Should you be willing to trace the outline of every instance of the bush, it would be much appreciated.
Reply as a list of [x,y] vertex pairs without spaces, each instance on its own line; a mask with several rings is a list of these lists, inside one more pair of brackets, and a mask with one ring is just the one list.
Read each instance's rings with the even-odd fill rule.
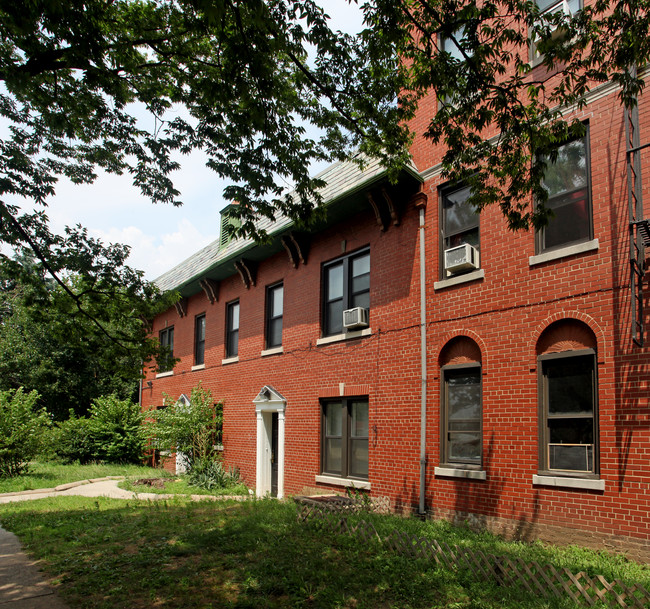
[[93,457],[97,460],[115,463],[141,463],[144,453],[146,440],[143,427],[144,417],[139,405],[127,400],[121,400],[115,395],[97,398],[91,406],[88,425],[93,445]]
[[36,409],[35,405],[39,398],[39,394],[34,390],[27,394],[20,388],[16,390],[0,391],[0,477],[12,477],[28,472],[29,461],[38,453],[45,431],[49,428],[50,420],[45,409]]
[[241,479],[237,468],[225,468],[220,458],[210,457],[206,457],[201,459],[195,460],[188,474],[190,484],[207,490],[235,487],[241,483]]
[[214,403],[211,392],[199,386],[192,389],[189,403],[171,400],[169,396],[165,396],[165,408],[155,412],[155,420],[148,425],[148,432],[151,437],[153,446],[160,450],[181,453],[185,457],[188,468],[192,468],[195,462],[215,457],[214,447],[221,442],[222,412],[222,403]]
[[95,448],[91,429],[90,420],[84,417],[76,417],[73,411],[70,411],[70,418],[57,424],[52,438],[54,453],[66,463],[78,462],[85,465],[94,459]]

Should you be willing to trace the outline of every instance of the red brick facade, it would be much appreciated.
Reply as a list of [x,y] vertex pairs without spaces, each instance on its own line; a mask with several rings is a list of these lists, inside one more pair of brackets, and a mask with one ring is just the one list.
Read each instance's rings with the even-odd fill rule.
[[[546,261],[535,260],[535,235],[508,232],[499,209],[486,209],[480,216],[480,276],[465,282],[442,282],[441,269],[439,189],[443,185],[434,170],[441,153],[420,137],[413,144],[414,164],[426,178],[421,191],[427,195],[424,224],[427,365],[425,505],[429,514],[477,524],[524,538],[540,537],[626,551],[637,557],[650,559],[650,360],[647,347],[634,346],[631,337],[628,216],[623,111],[614,91],[593,99],[579,115],[589,125],[589,142],[593,237],[585,251]],[[322,477],[321,400],[334,396],[368,397],[368,483],[372,497],[386,498],[395,510],[416,511],[420,497],[420,407],[422,386],[420,352],[420,239],[418,199],[409,195],[396,202],[401,221],[382,232],[370,208],[310,236],[308,260],[295,268],[284,251],[258,262],[255,285],[247,289],[236,272],[220,281],[218,301],[211,303],[203,290],[190,295],[183,318],[173,308],[155,320],[152,334],[174,325],[174,355],[180,359],[171,375],[159,376],[149,368],[142,396],[144,409],[161,404],[164,392],[176,398],[201,382],[224,404],[223,446],[226,463],[238,466],[248,486],[255,487],[259,454],[255,397],[267,385],[284,398],[284,495],[345,490],[345,486]],[[590,476],[553,475],[540,471],[540,417],[541,367],[544,356],[588,350],[596,352],[596,469]],[[322,264],[365,247],[370,250],[370,324],[361,337],[322,342]],[[448,467],[442,453],[443,366],[480,363],[482,443],[479,468]],[[282,352],[265,355],[265,287],[282,280],[284,284]],[[223,364],[227,304],[236,298],[240,301],[239,361]],[[206,314],[205,368],[193,371],[194,316]],[[642,135],[650,135],[650,122],[643,98],[640,103]]]

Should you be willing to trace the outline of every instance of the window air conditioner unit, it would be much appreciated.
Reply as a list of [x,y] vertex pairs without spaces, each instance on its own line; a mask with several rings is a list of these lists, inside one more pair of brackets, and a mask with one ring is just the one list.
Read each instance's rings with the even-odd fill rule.
[[356,329],[368,327],[368,315],[366,309],[362,307],[357,307],[343,311],[343,326],[347,329]]
[[479,253],[476,248],[468,244],[464,244],[444,251],[444,267],[448,275],[451,275],[463,271],[479,268]]

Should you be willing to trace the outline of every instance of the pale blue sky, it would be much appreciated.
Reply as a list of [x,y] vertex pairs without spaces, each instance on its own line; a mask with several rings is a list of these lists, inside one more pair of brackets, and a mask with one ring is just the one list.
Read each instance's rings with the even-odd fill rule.
[[[166,205],[154,205],[131,185],[129,176],[101,175],[93,185],[77,186],[65,181],[59,183],[55,197],[50,200],[47,211],[53,230],[61,232],[66,225],[82,224],[92,235],[108,242],[126,243],[132,247],[129,265],[144,271],[147,279],[154,279],[218,237],[219,227],[219,210],[226,204],[221,195],[224,185],[217,176],[206,168],[200,154],[182,158],[182,169],[175,174],[175,182],[185,204],[178,208]],[[348,32],[359,31],[361,24],[360,11],[356,5],[350,6],[346,0],[321,0],[337,28]],[[323,168],[315,167],[315,172]]]

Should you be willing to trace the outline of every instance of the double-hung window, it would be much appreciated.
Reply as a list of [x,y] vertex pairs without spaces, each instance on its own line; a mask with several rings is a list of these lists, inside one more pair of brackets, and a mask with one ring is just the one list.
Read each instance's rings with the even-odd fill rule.
[[[535,0],[538,9],[540,14],[539,20],[536,25],[539,28],[546,26],[550,26],[550,42],[561,40],[566,34],[566,28],[558,27],[557,20],[560,16],[571,17],[580,11],[582,7],[582,0]],[[532,33],[531,38],[530,50],[531,54],[531,63],[536,64],[541,62],[543,56],[538,47],[540,39],[538,34]]]
[[369,421],[368,402],[367,398],[347,398],[343,399],[323,401],[322,406],[322,473],[347,478],[368,479],[368,443]]
[[596,362],[595,353],[589,349],[551,354],[540,356],[540,415],[541,436],[540,449],[540,470],[561,474],[596,475],[598,471],[597,393]]
[[446,464],[473,466],[480,466],[482,462],[482,402],[481,369],[479,364],[443,366],[443,414],[443,448],[442,461]]
[[202,314],[195,317],[195,330],[194,353],[194,365],[200,365],[204,364],[205,343],[206,327],[206,318],[205,314]]
[[267,287],[266,298],[266,348],[269,349],[282,346],[283,312],[283,284],[280,283]]
[[537,248],[539,253],[572,245],[592,239],[592,216],[590,190],[589,140],[587,135],[583,138],[571,141],[559,147],[557,153],[557,158],[552,162],[548,160],[542,185],[549,194],[545,206],[554,212],[547,225],[537,235]]
[[174,327],[171,326],[160,331],[159,336],[159,340],[162,350],[162,354],[158,364],[159,371],[164,372],[172,370],[174,357],[173,358],[174,342]]
[[226,358],[238,357],[239,328],[240,305],[238,300],[228,303],[226,306]]
[[359,307],[365,309],[368,315],[370,304],[370,251],[366,249],[342,257],[323,266],[323,335],[328,336],[339,334],[343,332],[343,311]]
[[479,267],[480,242],[479,237],[479,215],[473,206],[468,202],[471,192],[470,186],[449,187],[441,191],[441,218],[442,236],[441,240],[442,252],[442,262],[441,277],[446,279],[449,275],[472,271]]

